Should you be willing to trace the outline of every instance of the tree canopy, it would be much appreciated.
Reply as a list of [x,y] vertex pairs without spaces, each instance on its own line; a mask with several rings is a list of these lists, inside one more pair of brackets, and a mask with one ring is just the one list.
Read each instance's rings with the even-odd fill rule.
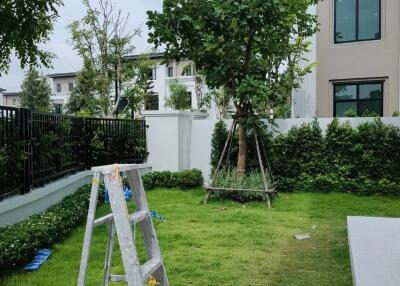
[[26,74],[23,82],[21,86],[22,91],[21,95],[21,99],[20,103],[21,107],[29,108],[34,110],[46,112],[50,111],[50,100],[51,88],[45,76],[39,74],[39,72],[32,67]]
[[14,51],[20,62],[21,67],[31,66],[35,66],[41,63],[45,66],[49,66],[53,57],[51,53],[45,51],[40,48],[40,44],[49,40],[49,36],[53,28],[53,24],[58,16],[57,8],[62,4],[62,0],[32,0],[28,1],[14,0],[9,0],[5,1],[1,1],[0,8],[0,74],[8,71],[11,57]]
[[254,113],[262,114],[269,109],[288,101],[292,92],[309,68],[300,68],[299,64],[303,59],[303,53],[308,50],[310,43],[306,40],[318,30],[317,17],[307,12],[310,6],[316,4],[319,0],[191,0],[164,0],[163,11],[149,11],[147,23],[151,31],[149,35],[149,41],[157,47],[165,46],[165,60],[191,59],[195,62],[196,67],[205,78],[206,83],[210,89],[223,88],[235,105],[240,126],[239,131],[240,150],[237,168],[244,172],[246,157],[246,125],[254,123]]

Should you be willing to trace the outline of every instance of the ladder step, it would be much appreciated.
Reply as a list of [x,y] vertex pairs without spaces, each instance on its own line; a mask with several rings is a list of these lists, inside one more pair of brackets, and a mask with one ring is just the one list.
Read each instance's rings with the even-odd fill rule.
[[[133,223],[137,223],[145,219],[150,215],[149,211],[137,211],[139,212],[135,212],[130,215],[130,222]],[[107,223],[113,219],[113,214],[111,213],[107,215],[95,220],[94,222],[94,226],[98,226]]]
[[140,270],[144,279],[146,282],[150,275],[152,275],[162,264],[162,262],[160,258],[153,258],[148,261],[140,267]]
[[110,281],[113,282],[127,282],[126,276],[124,275],[110,275]]

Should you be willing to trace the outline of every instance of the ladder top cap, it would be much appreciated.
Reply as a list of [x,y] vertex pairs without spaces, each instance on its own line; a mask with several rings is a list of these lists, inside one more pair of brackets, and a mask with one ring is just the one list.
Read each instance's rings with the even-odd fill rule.
[[93,167],[90,169],[94,172],[100,172],[104,174],[107,174],[112,173],[113,169],[114,168],[118,168],[120,172],[134,170],[147,169],[151,168],[151,164],[147,163],[143,164],[117,164],[101,166]]

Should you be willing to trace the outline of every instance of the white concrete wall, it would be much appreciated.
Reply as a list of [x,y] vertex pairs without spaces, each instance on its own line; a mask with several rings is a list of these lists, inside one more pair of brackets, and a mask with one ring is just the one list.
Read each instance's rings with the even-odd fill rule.
[[[158,112],[146,112],[145,117],[146,121],[149,126],[147,130],[147,140],[149,155],[148,162],[153,165],[153,170],[164,170],[179,171],[191,168],[196,168],[202,171],[206,182],[208,182],[211,169],[210,165],[211,145],[211,137],[217,120],[204,114],[200,113],[172,111],[162,111]],[[314,118],[297,118],[293,119],[279,119],[275,120],[277,133],[287,133],[290,128],[312,122]],[[339,118],[340,122],[349,121],[354,128],[361,123],[374,120],[373,118]],[[381,119],[386,124],[391,124],[400,127],[400,117],[386,117]],[[322,132],[325,132],[329,123],[334,119],[332,118],[322,118],[318,119]],[[232,120],[224,120],[228,128],[232,125]]]
[[147,146],[149,154],[147,161],[152,164],[153,170],[158,171],[164,170],[177,171],[181,171],[190,168],[190,148],[192,140],[192,121],[208,118],[208,114],[196,112],[176,111],[166,110],[164,111],[147,111],[143,112],[146,122],[149,127],[147,129]]
[[92,178],[92,171],[84,171],[79,173],[63,178],[48,184],[43,187],[34,189],[31,192],[24,195],[11,197],[0,202],[0,227],[9,224],[13,224],[45,210],[51,206],[58,203],[65,197],[77,191],[82,185],[89,184]]
[[[308,118],[316,116],[316,93],[317,75],[315,67],[311,73],[306,75],[302,84],[301,87],[293,92],[292,118]],[[308,39],[311,43],[310,47],[310,51],[303,56],[309,61],[302,61],[300,65],[304,68],[310,64],[317,62],[317,47],[316,34]],[[309,7],[309,12],[314,15],[316,15],[316,6]]]

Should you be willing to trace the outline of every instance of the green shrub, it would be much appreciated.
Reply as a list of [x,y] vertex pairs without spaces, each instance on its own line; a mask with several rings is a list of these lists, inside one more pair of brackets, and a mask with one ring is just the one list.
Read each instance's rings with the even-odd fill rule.
[[204,181],[203,178],[202,173],[200,170],[196,169],[192,169],[190,170],[186,170],[178,173],[177,178],[177,184],[180,188],[185,189],[193,188],[202,186]]
[[[48,247],[54,243],[60,242],[65,239],[70,232],[77,226],[82,224],[86,221],[90,195],[90,185],[86,185],[73,194],[64,198],[60,203],[48,209],[42,213],[31,217],[23,221],[16,224],[4,227],[0,229],[0,270],[9,269],[23,264],[33,258],[37,250],[44,247]],[[99,201],[103,200],[101,195]]]
[[[260,134],[260,141],[265,148],[276,183],[277,192],[309,191],[332,192],[330,191],[351,192],[364,195],[378,194],[389,195],[400,195],[399,189],[400,151],[400,128],[383,124],[381,119],[377,118],[370,122],[363,123],[354,128],[348,123],[340,123],[338,119],[334,119],[328,126],[326,134],[322,134],[318,121],[291,128],[286,134],[280,134],[273,138],[267,133]],[[227,136],[226,126],[222,123],[217,123],[213,134],[211,164],[215,168]],[[254,148],[248,148],[247,165],[247,173],[258,172],[257,156]],[[228,164],[228,168],[234,168],[237,155],[238,143],[236,137],[232,143],[231,159]],[[248,146],[254,146],[254,137],[249,131],[248,136]],[[265,156],[262,159],[267,163]]]
[[185,189],[203,186],[203,180],[202,171],[195,169],[194,169],[184,171],[180,172],[160,171],[149,172],[142,176],[142,180],[145,190],[151,190],[157,187],[173,188],[178,187]]

